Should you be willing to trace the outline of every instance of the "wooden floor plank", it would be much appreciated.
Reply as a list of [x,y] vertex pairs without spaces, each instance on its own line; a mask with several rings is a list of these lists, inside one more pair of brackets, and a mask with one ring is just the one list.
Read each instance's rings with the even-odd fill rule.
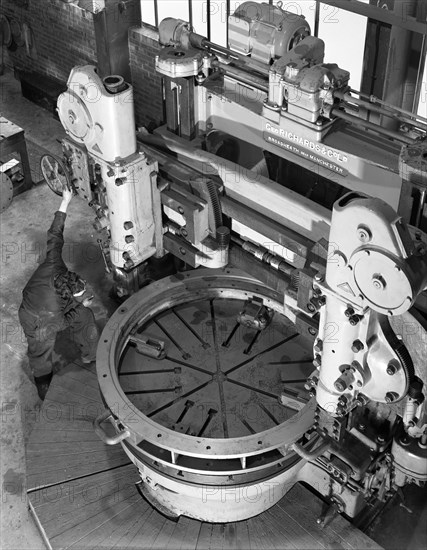
[[27,490],[40,489],[47,486],[55,485],[88,476],[124,465],[128,464],[129,460],[125,454],[118,453],[113,454],[107,453],[103,450],[98,453],[93,453],[90,460],[86,463],[59,466],[57,469],[51,469],[45,472],[35,472],[27,476]]
[[46,533],[49,538],[62,546],[70,545],[76,541],[87,536],[108,519],[115,516],[131,503],[141,510],[146,509],[146,503],[142,502],[129,471],[123,471],[120,476],[113,476],[108,472],[80,481],[75,487],[73,483],[64,484],[62,493],[56,504],[54,509],[45,505],[38,506],[35,511],[44,528]]
[[84,382],[94,388],[99,388],[98,380],[96,370],[95,363],[88,365],[80,364],[73,362],[59,372],[56,376],[59,380],[64,376],[67,376],[67,378],[76,380],[80,381],[84,380]]
[[87,407],[90,403],[101,404],[102,406],[102,401],[99,392],[82,384],[75,386],[73,385],[71,390],[69,386],[65,387],[56,383],[52,389],[52,393],[47,396],[43,405],[45,408],[49,407],[53,409],[56,403],[63,404],[74,403],[82,407]]
[[[145,538],[143,534],[144,526],[150,523],[150,519],[156,512],[153,508],[149,507],[142,515],[135,514],[137,520],[124,526],[123,534],[120,534],[120,538],[111,546],[111,550],[121,550],[133,548],[142,548],[144,544]],[[136,536],[139,532],[141,536],[139,540]]]
[[180,517],[173,534],[170,538],[168,542],[165,546],[165,550],[178,550],[181,548],[181,544],[185,541],[187,531],[190,522],[189,518],[185,517]]
[[260,540],[259,535],[256,524],[254,521],[254,517],[247,523],[248,527],[248,536],[250,544],[250,548],[253,550],[262,550],[265,548],[261,541]]
[[[133,487],[123,488],[123,482],[101,486],[97,486],[92,483],[83,494],[74,495],[73,487],[68,488],[67,494],[53,506],[47,507],[40,507],[34,511],[41,522],[48,538],[57,543],[61,542],[60,547],[66,544],[70,545],[76,541],[87,536],[108,519],[116,515],[127,506],[126,502],[132,502],[139,506],[140,499]],[[67,501],[67,496],[72,498]],[[89,543],[88,548],[92,547]]]
[[[105,452],[105,447],[95,446],[90,450],[83,450],[80,454],[75,452],[67,454],[60,447],[51,453],[50,460],[52,470],[56,470],[68,467],[76,462],[84,469],[86,465],[98,460],[98,457],[106,456],[114,458],[119,455],[123,457],[123,450],[119,447],[114,447],[108,450],[107,455]],[[35,453],[29,456],[29,459],[32,463],[32,474],[36,475],[47,471],[46,462],[46,458],[39,453]]]
[[279,538],[275,532],[271,533],[269,525],[265,518],[265,514],[262,514],[251,519],[248,523],[251,542],[251,546],[253,541],[256,543],[256,547],[263,550],[270,550],[275,549],[282,550],[283,544],[280,536]]
[[134,495],[114,503],[114,507],[110,509],[111,503],[98,508],[98,513],[93,516],[90,510],[88,518],[85,513],[87,507],[82,511],[77,524],[54,537],[50,537],[51,545],[56,548],[66,549],[76,541],[80,542],[80,548],[92,548],[92,544],[91,540],[94,533],[94,524],[101,526],[109,521],[114,521],[118,514],[130,507],[135,508],[140,501],[139,495],[135,494]]
[[[36,424],[31,434],[28,446],[28,450],[32,449],[34,445],[51,441],[55,443],[61,441],[75,441],[75,435],[84,433],[84,439],[81,441],[88,441],[93,440],[93,432],[94,432],[92,423],[95,418],[94,416],[84,416],[82,417],[75,417],[71,419],[67,418],[62,418],[61,420],[54,423],[41,422]],[[71,439],[68,438],[68,434],[71,434]],[[51,438],[47,437],[51,434]],[[90,439],[88,435],[92,436]]]
[[189,523],[187,529],[185,540],[183,540],[181,546],[180,545],[181,550],[194,550],[196,549],[200,531],[202,523],[198,521],[193,519],[189,519]]
[[152,549],[164,550],[167,545],[177,526],[177,522],[166,519],[164,523],[152,545]]
[[[109,470],[95,475],[74,480],[34,491],[29,494],[33,506],[42,521],[48,521],[54,514],[65,514],[69,512],[73,512],[75,507],[79,508],[83,506],[87,503],[98,499],[114,491],[127,490],[130,485],[133,491],[134,484],[138,477],[136,470],[133,465],[128,465],[113,470]],[[57,509],[52,512],[52,505]]]
[[123,548],[130,549],[137,548],[147,550],[151,549],[157,537],[165,522],[170,521],[153,509],[153,512],[146,521],[142,524],[140,528]]
[[[95,395],[100,392],[96,374],[95,372],[90,372],[86,369],[82,369],[71,363],[52,378],[52,387],[67,387],[71,391],[83,395]],[[87,392],[83,391],[86,387]]]
[[[323,550],[325,547],[317,538],[301,527],[301,525],[297,522],[282,509],[276,506],[266,512],[265,516],[271,520],[271,528],[282,541],[283,548],[289,549],[306,550]],[[297,546],[294,541],[299,541]]]
[[62,545],[64,549],[77,550],[81,550],[82,547],[92,549],[97,548],[108,548],[111,544],[111,539],[124,523],[131,521],[135,517],[136,509],[134,501],[126,501],[120,506],[116,507],[109,516],[95,526],[91,531],[87,532],[81,537],[75,536],[73,532],[68,539],[72,543],[65,546],[61,540],[64,537],[65,533],[58,538],[58,542]]
[[108,518],[101,524],[94,527],[93,531],[87,534],[82,538],[72,543],[68,548],[75,550],[79,549],[83,546],[92,550],[111,548],[122,536],[128,524],[132,525],[137,516],[147,516],[151,512],[151,508],[148,503],[139,502],[132,502],[126,507],[118,511],[114,510]]
[[210,543],[210,547],[209,545],[210,550],[223,550],[225,542],[225,524],[213,524],[212,528]]
[[289,516],[299,523],[301,528],[307,531],[318,540],[327,548],[357,549],[362,547],[371,548],[380,548],[367,536],[359,530],[354,527],[344,517],[337,515],[327,526],[322,528],[317,524],[316,520],[322,513],[324,506],[323,501],[300,484],[296,484],[284,497],[277,505]]
[[[49,457],[56,458],[65,455],[71,457],[75,455],[84,454],[98,451],[105,448],[105,444],[98,438],[94,439],[92,433],[92,438],[85,441],[79,441],[79,445],[76,446],[75,442],[61,442],[58,446],[58,442],[53,442],[37,443],[32,445],[31,449],[28,449],[27,454],[27,459],[33,461],[39,458],[44,458],[45,461],[47,453]],[[112,447],[113,450],[120,450],[123,454],[123,452],[120,446]]]
[[[107,446],[95,436],[92,423],[94,419],[105,410],[97,384],[95,373],[72,365],[59,372],[54,378],[27,447],[27,490],[60,484],[67,481],[94,474],[129,463],[129,460],[120,446]],[[113,432],[113,427],[106,423],[106,430]]]
[[241,521],[236,523],[236,545],[238,549],[249,548],[250,550],[251,546],[249,536],[248,525],[248,521]]
[[212,531],[212,524],[204,522],[201,526],[198,536],[196,548],[199,550],[210,550],[210,543]]
[[237,545],[237,522],[225,524],[224,531],[224,548],[232,550],[239,550],[239,547]]

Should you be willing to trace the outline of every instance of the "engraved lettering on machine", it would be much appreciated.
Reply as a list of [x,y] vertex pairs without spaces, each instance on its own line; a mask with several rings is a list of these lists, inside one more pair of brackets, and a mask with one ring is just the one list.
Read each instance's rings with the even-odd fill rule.
[[298,155],[322,166],[343,176],[348,176],[348,170],[342,165],[347,165],[348,157],[341,152],[326,146],[321,143],[314,142],[295,133],[273,125],[267,121],[263,135],[264,140],[276,146]]

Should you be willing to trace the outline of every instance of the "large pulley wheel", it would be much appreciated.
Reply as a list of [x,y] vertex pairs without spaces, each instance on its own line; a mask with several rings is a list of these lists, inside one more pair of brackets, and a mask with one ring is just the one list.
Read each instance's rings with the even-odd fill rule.
[[62,197],[63,189],[71,189],[71,181],[68,169],[62,162],[60,159],[50,154],[46,154],[41,157],[40,162],[40,167],[43,177],[47,184],[53,192]]

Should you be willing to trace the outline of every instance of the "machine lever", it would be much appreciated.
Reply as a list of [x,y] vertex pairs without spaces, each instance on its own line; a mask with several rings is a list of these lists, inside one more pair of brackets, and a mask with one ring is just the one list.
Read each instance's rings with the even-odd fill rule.
[[119,443],[130,436],[130,432],[126,429],[118,433],[114,436],[107,436],[107,435],[101,425],[101,424],[107,420],[112,421],[113,417],[111,412],[107,409],[96,418],[93,423],[94,431],[103,442],[108,445],[115,445]]
[[331,447],[331,443],[329,440],[325,439],[317,448],[310,452],[305,451],[305,449],[299,444],[295,442],[291,445],[291,449],[304,459],[310,462],[314,462],[318,458]]
[[110,273],[111,272],[103,247],[102,241],[101,239],[97,239],[97,242],[100,249],[103,260],[105,265],[105,269],[106,273]]

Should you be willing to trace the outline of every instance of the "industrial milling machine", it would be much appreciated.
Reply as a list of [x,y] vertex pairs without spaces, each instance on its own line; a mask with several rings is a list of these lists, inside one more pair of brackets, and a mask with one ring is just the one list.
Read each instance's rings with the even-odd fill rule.
[[[155,65],[164,78],[166,126],[153,133],[135,131],[132,86],[116,75],[101,79],[94,66],[76,67],[70,74],[67,91],[58,99],[58,114],[69,137],[63,141],[64,161],[47,156],[41,160],[46,181],[53,187],[68,182],[95,210],[106,268],[113,273],[117,294],[126,298],[105,326],[98,348],[97,374],[106,410],[95,422],[95,431],[108,444],[120,444],[140,472],[139,492],[168,517],[184,515],[213,523],[247,519],[271,507],[297,482],[305,482],[328,500],[332,511],[354,518],[389,498],[409,482],[422,486],[427,479],[426,338],[423,316],[417,309],[427,284],[426,238],[422,231],[426,170],[425,120],[350,91],[348,71],[323,63],[324,43],[311,35],[305,19],[283,11],[280,6],[244,2],[229,20],[230,49],[221,47],[194,33],[187,22],[166,18],[159,27],[161,50]],[[386,117],[399,121],[399,130],[389,130],[381,121]],[[107,434],[107,421],[114,426],[114,435]]]

